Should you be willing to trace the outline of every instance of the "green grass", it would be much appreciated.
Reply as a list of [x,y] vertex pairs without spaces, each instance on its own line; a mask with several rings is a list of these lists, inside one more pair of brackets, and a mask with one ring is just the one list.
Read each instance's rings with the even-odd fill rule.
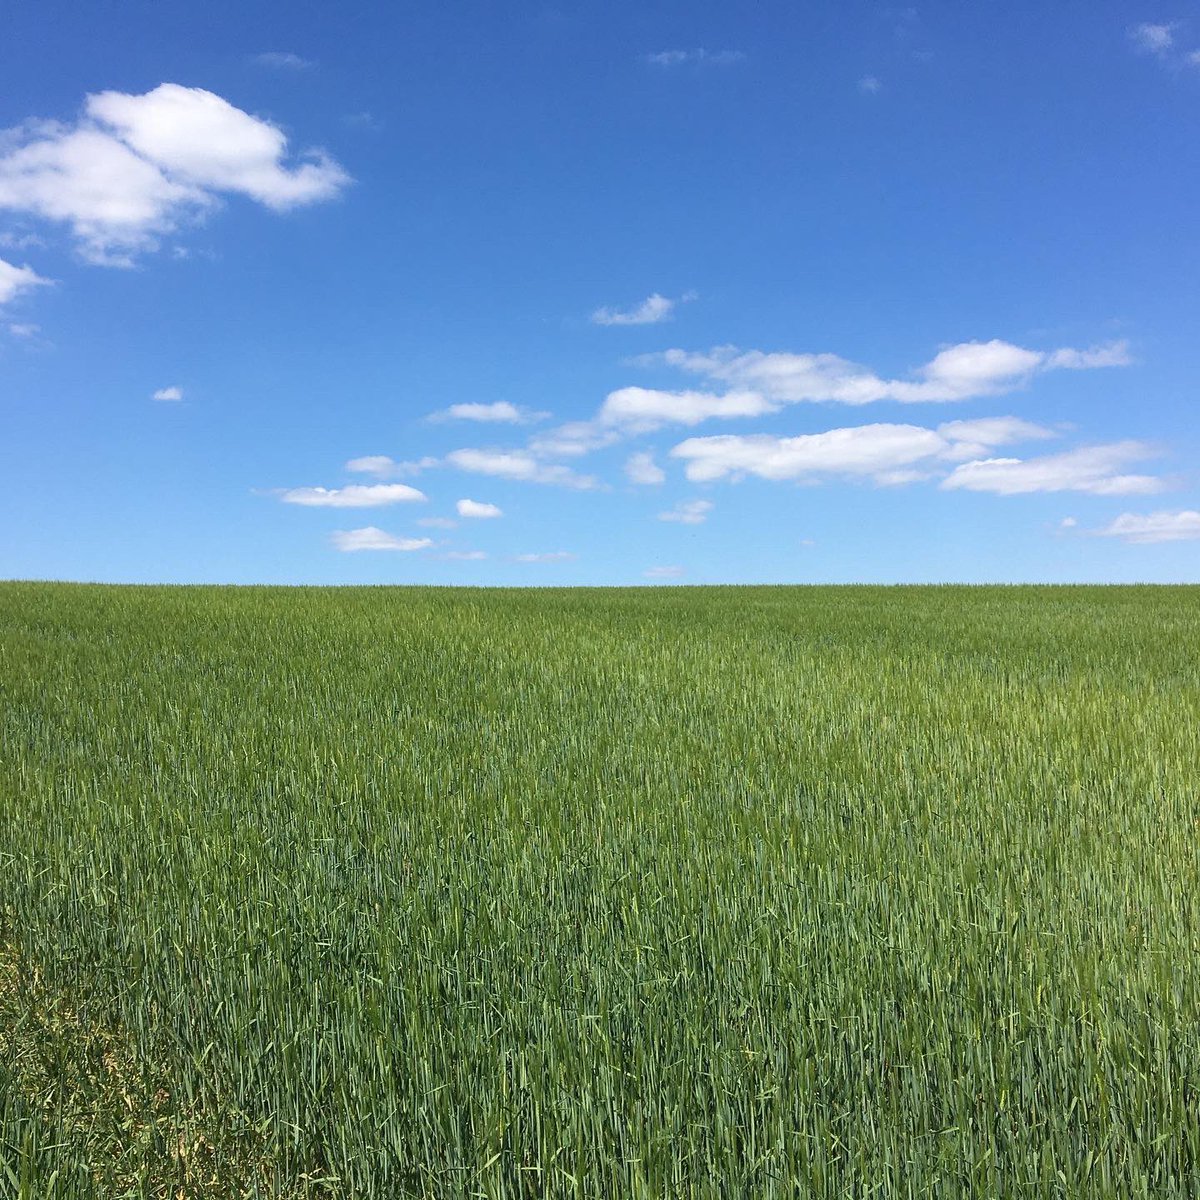
[[563,1197],[1195,1197],[1200,1185],[1200,588],[772,588],[522,591],[122,588],[11,584],[0,594],[0,1196]]

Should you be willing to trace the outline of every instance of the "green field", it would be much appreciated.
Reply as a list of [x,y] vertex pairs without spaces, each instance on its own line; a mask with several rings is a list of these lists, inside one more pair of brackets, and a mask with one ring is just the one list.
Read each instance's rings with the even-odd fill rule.
[[0,1197],[712,1197],[1195,1197],[1200,1191],[1200,588],[778,588],[543,590],[133,588],[0,584]]

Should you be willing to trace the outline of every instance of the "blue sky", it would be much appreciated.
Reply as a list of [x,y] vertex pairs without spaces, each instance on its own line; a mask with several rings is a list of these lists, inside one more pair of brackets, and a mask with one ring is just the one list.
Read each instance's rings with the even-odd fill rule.
[[895,581],[1194,581],[1200,576],[1196,194],[1200,194],[1200,6],[1194,3],[755,4],[81,5],[42,1],[6,7],[0,59],[0,461],[6,481],[0,568],[3,577],[180,582],[579,584]]

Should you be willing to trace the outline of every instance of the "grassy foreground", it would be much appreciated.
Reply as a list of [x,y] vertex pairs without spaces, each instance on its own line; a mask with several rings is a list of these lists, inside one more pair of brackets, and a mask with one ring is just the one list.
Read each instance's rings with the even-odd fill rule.
[[1200,588],[967,588],[516,591],[124,588],[0,585],[0,1197],[615,1197],[1194,1197],[1200,1190]]

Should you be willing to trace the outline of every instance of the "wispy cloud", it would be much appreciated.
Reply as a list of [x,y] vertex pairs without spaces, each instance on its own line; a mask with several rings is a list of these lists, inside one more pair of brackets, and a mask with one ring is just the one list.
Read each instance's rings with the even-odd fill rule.
[[465,498],[459,500],[456,505],[456,510],[460,517],[471,519],[493,519],[501,517],[504,512],[495,504]]
[[380,484],[364,485],[354,484],[338,489],[329,489],[322,487],[303,487],[284,490],[279,497],[285,503],[313,507],[352,508],[380,507],[399,503],[424,501],[428,499],[421,491],[404,484]]
[[152,394],[152,399],[156,401],[175,402],[182,401],[184,397],[182,389],[177,386],[169,386],[157,390]]
[[0,138],[0,208],[68,225],[85,260],[99,265],[131,266],[137,254],[157,248],[163,236],[214,211],[223,193],[244,195],[277,212],[333,198],[347,186],[350,176],[326,153],[313,149],[289,164],[287,138],[277,126],[243,111],[211,91],[166,83],[143,95],[110,91],[87,96],[82,117],[74,123],[31,121]]
[[666,522],[673,522],[692,525],[696,525],[705,522],[709,513],[715,507],[712,502],[701,499],[680,502],[671,509],[658,514],[658,520]]
[[26,291],[39,286],[47,285],[50,281],[41,277],[29,266],[17,266],[0,258],[0,305],[7,304]]
[[666,478],[665,473],[655,462],[652,454],[648,452],[636,452],[627,459],[625,466],[625,473],[630,482],[639,485],[657,485],[663,483]]
[[385,455],[369,455],[351,459],[345,463],[345,470],[352,472],[372,475],[378,478],[392,478],[417,475],[424,471],[441,465],[439,459],[429,456],[413,461],[397,461]]
[[442,558],[453,561],[481,561],[488,558],[488,554],[481,550],[464,550],[462,551],[448,551],[441,556]]
[[346,531],[335,531],[330,537],[336,549],[343,552],[376,551],[392,551],[409,552],[427,549],[434,544],[429,538],[409,538],[396,536],[376,527],[370,526]]
[[257,65],[275,69],[298,71],[308,70],[316,66],[313,61],[291,52],[270,51],[255,55],[251,61]]
[[859,91],[864,94],[871,95],[878,94],[882,88],[882,84],[879,78],[872,75],[868,75],[860,78],[857,85]]
[[658,293],[653,293],[644,300],[631,308],[623,310],[603,307],[597,309],[590,315],[592,323],[602,326],[637,326],[661,323],[670,319],[679,301],[664,296]]
[[681,578],[686,574],[685,569],[678,565],[660,565],[648,568],[643,573],[643,577],[652,580],[669,580]]
[[1193,510],[1185,510],[1176,512],[1162,511],[1146,514],[1124,513],[1117,517],[1106,528],[1096,531],[1099,536],[1116,537],[1135,544],[1148,544],[1175,541],[1200,539],[1200,512]]
[[551,563],[572,561],[579,557],[574,553],[566,551],[553,551],[555,552],[525,553],[514,556],[514,561],[521,563]]
[[35,337],[42,331],[39,325],[31,323],[13,323],[8,326],[9,333],[13,336],[22,339],[30,339]]
[[1175,41],[1174,35],[1177,23],[1141,23],[1131,27],[1128,35],[1136,48],[1143,52],[1159,55],[1165,54],[1171,50]]
[[458,403],[432,414],[426,419],[436,422],[456,420],[491,423],[527,424],[546,419],[550,414],[516,406],[506,400],[488,403]]
[[429,528],[446,529],[453,529],[457,527],[457,522],[450,518],[438,516],[429,516],[431,517],[420,518],[415,522],[420,526]]
[[966,462],[957,467],[940,485],[944,490],[961,489],[1007,495],[1069,491],[1101,495],[1145,494],[1162,490],[1163,484],[1157,477],[1125,473],[1123,468],[1133,462],[1153,457],[1155,452],[1149,447],[1135,440],[1085,447],[1057,454],[1028,459],[1010,458],[993,458]]
[[747,57],[744,52],[736,50],[710,50],[702,48],[668,49],[648,54],[643,57],[646,62],[655,66],[668,68],[686,66],[727,66],[744,62]]
[[446,462],[463,471],[517,481],[564,486],[579,490],[591,490],[600,486],[595,477],[578,474],[566,466],[544,463],[528,450],[492,450],[472,448],[454,450],[446,456]]

